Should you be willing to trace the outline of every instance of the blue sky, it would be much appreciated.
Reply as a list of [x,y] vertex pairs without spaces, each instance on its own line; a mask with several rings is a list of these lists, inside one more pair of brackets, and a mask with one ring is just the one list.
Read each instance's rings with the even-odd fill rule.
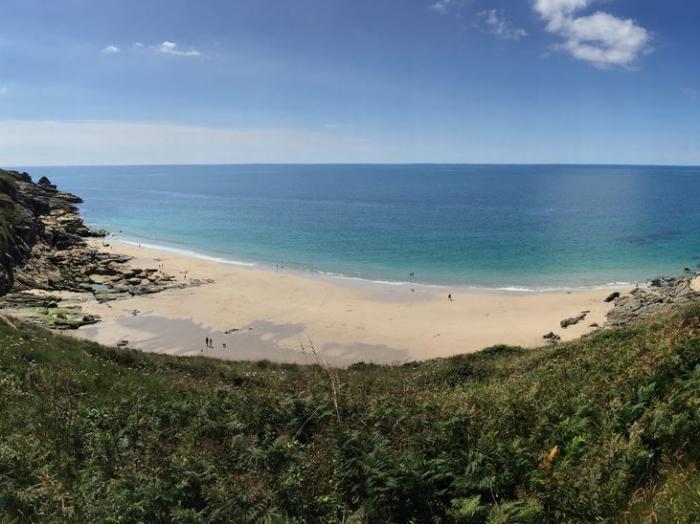
[[700,164],[700,3],[681,0],[214,0],[7,0],[3,2],[0,36],[0,165],[273,162],[373,162],[618,163]]

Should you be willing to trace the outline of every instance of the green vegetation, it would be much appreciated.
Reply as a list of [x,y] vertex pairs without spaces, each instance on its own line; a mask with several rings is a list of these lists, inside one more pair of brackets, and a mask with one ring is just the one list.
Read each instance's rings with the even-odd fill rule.
[[16,184],[12,178],[6,173],[0,170],[0,248],[2,248],[2,252],[7,252],[8,243],[11,237],[12,228],[16,218],[15,213]]
[[70,306],[57,306],[55,303],[48,306],[35,306],[13,309],[12,314],[14,317],[52,329],[76,329],[82,326],[90,324],[96,323],[100,320],[93,315],[87,315],[82,312],[82,308],[78,305]]
[[625,328],[602,331],[580,341],[532,351],[498,345],[477,354],[396,367],[359,365],[343,370],[266,363],[232,363],[151,355],[57,337],[36,327],[0,325],[0,521],[107,522],[534,522],[653,521],[654,514],[663,522],[697,522],[700,518],[700,473],[696,470],[700,441],[700,308],[689,308],[669,317]]

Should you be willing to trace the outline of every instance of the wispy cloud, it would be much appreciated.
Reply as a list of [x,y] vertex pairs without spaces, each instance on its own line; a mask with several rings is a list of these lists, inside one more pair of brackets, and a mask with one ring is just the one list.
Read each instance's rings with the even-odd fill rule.
[[175,42],[169,41],[164,41],[156,47],[157,51],[165,54],[179,56],[183,56],[194,57],[201,56],[200,52],[194,49],[183,49],[179,48]]
[[186,163],[342,162],[351,159],[373,162],[382,158],[378,146],[364,139],[351,136],[338,130],[325,129],[316,131],[294,128],[230,128],[139,122],[94,121],[0,121],[0,165],[148,164],[153,163]]
[[491,9],[477,13],[477,19],[485,30],[499,38],[509,40],[518,40],[527,36],[527,32],[523,29],[516,26],[508,20],[506,18],[502,9]]
[[[138,53],[148,52],[152,53],[186,57],[198,57],[203,56],[201,52],[192,48],[182,48],[172,41],[166,40],[158,44],[147,45],[142,42],[138,41],[133,42],[129,47],[125,48],[125,53],[130,51]],[[115,45],[109,45],[100,50],[104,54],[109,55],[121,53],[122,49]]]
[[630,67],[642,53],[650,50],[649,46],[652,36],[650,32],[630,19],[622,19],[600,10],[588,16],[577,16],[578,12],[592,4],[594,0],[535,0],[533,4],[534,9],[546,23],[546,30],[559,36],[564,40],[558,47],[566,51],[575,58],[586,61],[599,68],[612,67]]
[[108,45],[102,49],[102,53],[105,54],[116,54],[120,52],[120,48],[114,45]]
[[700,90],[693,88],[688,87],[683,89],[683,94],[691,100],[693,101],[697,101],[700,97]]
[[438,0],[430,5],[430,9],[441,14],[446,14],[454,10],[464,6],[468,0]]

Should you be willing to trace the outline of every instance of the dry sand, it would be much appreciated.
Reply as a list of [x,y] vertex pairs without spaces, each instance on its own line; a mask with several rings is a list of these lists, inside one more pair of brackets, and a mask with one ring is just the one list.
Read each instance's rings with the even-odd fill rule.
[[[591,323],[603,324],[606,312],[612,306],[602,301],[612,289],[526,293],[411,285],[382,285],[311,276],[297,273],[231,265],[175,253],[110,241],[111,247],[101,248],[134,256],[134,266],[157,268],[161,263],[165,271],[180,280],[211,279],[212,283],[102,304],[83,296],[85,310],[102,316],[102,323],[80,329],[75,335],[111,345],[127,339],[129,347],[177,355],[204,355],[227,359],[267,359],[283,362],[314,362],[315,358],[309,351],[309,340],[328,364],[343,366],[356,362],[399,363],[475,351],[500,343],[533,347],[544,345],[542,335],[554,330],[565,342],[592,331]],[[574,326],[562,330],[559,321],[589,309],[587,319]],[[205,336],[214,339],[213,348],[205,348]],[[447,299],[447,293],[452,293],[453,301]]]

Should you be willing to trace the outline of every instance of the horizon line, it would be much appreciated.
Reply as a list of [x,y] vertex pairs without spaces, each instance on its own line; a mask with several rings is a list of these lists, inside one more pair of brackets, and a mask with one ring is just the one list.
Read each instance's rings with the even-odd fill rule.
[[82,167],[151,167],[158,166],[167,167],[190,166],[202,166],[206,167],[213,166],[476,166],[495,167],[504,166],[537,166],[554,167],[558,166],[601,167],[654,167],[677,168],[700,168],[700,164],[648,163],[604,162],[450,162],[427,161],[423,162],[236,162],[232,163],[224,162],[168,163],[135,163],[113,164],[109,163],[85,164],[41,164],[18,166],[10,166],[0,169],[19,170],[54,167],[59,168]]

